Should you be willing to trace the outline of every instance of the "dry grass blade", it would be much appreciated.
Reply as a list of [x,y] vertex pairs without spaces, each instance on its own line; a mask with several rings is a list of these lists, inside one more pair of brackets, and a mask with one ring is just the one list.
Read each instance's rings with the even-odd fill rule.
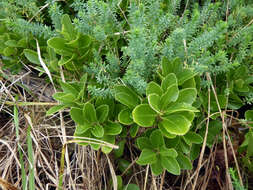
[[210,113],[210,89],[208,86],[208,118],[206,124],[206,128],[205,135],[201,151],[199,158],[199,159],[196,171],[196,175],[192,188],[192,190],[194,190],[196,186],[199,174],[200,169],[202,162],[204,154],[205,148],[206,148],[206,144],[208,132],[209,123]]
[[4,188],[2,189],[5,190],[20,190],[18,188],[11,184],[1,178],[0,179],[0,187]]
[[113,166],[107,154],[106,155],[106,156],[109,166],[112,178],[113,185],[113,189],[115,190],[119,189],[117,188],[118,184],[117,181],[117,177],[114,170]]
[[222,112],[219,102],[214,86],[213,86],[211,78],[209,73],[206,73],[207,80],[211,83],[211,87],[214,94],[217,105],[222,119],[223,136],[223,142],[224,154],[226,170],[226,176],[228,188],[227,186],[228,189],[233,189],[232,182],[229,172],[228,163],[227,151],[225,135],[226,129],[227,128],[226,125],[224,117],[224,112]]
[[49,78],[53,86],[54,86],[53,80],[50,72],[43,60],[41,56],[41,54],[39,44],[37,39],[36,38],[37,51],[39,60],[42,66]]

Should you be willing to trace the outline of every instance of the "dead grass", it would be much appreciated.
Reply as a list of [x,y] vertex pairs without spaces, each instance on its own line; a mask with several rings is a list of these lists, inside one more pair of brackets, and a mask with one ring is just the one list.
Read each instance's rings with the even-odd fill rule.
[[[32,149],[33,151],[35,189],[46,190],[50,190],[57,189],[59,182],[61,155],[63,145],[67,144],[64,161],[63,180],[63,185],[64,189],[73,190],[93,190],[116,189],[116,184],[115,177],[118,173],[117,162],[111,155],[107,156],[93,150],[89,147],[80,146],[74,143],[66,144],[71,139],[75,128],[72,120],[70,119],[68,110],[49,117],[45,117],[45,112],[49,108],[46,103],[55,103],[51,97],[54,92],[54,88],[49,84],[37,77],[30,69],[19,75],[12,75],[9,73],[2,73],[5,77],[0,80],[0,150],[0,184],[8,189],[22,189],[22,178],[20,159],[18,151],[18,145],[19,143],[24,157],[25,170],[27,177],[29,173],[29,164],[27,152],[27,132],[28,126],[31,126]],[[231,189],[231,183],[228,179],[227,169],[234,163],[234,156],[237,150],[224,137],[223,147],[219,144],[214,144],[210,152],[206,155],[205,142],[200,156],[194,170],[184,172],[179,176],[174,176],[165,172],[160,176],[153,176],[148,165],[145,169],[135,164],[137,158],[138,152],[132,145],[128,144],[129,155],[125,155],[132,162],[127,170],[133,170],[132,174],[123,173],[124,184],[130,183],[134,183],[144,190],[153,190],[178,189],[182,190],[197,189]],[[30,106],[26,106],[18,104],[19,134],[19,138],[17,138],[14,124],[13,105],[15,105],[17,95],[19,102],[31,102]],[[241,181],[244,181],[246,175],[241,175]],[[208,125],[208,118],[204,121]],[[228,147],[225,152],[224,146]],[[228,131],[223,131],[228,135]],[[228,156],[224,160],[224,155]],[[111,184],[108,182],[113,179]],[[11,106],[8,102],[12,102]]]

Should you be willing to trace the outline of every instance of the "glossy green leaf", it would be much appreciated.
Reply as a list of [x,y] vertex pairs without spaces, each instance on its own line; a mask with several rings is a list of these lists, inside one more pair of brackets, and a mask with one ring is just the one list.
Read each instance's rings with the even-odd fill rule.
[[175,175],[180,175],[180,167],[176,159],[172,157],[167,157],[161,156],[161,163],[164,168],[166,168],[167,171]]
[[148,101],[151,108],[155,111],[159,113],[160,111],[160,97],[156,94],[150,94],[148,97]]
[[23,51],[25,56],[30,62],[35,64],[40,65],[40,63],[37,52],[34,51],[29,49],[24,49],[24,51]]
[[186,88],[184,89],[179,91],[179,95],[177,101],[175,102],[180,103],[186,103],[191,105],[195,100],[197,95],[197,90],[194,88]]
[[158,94],[156,95],[161,96],[163,92],[160,86],[156,83],[152,81],[153,82],[151,82],[147,85],[146,92],[146,96],[150,95],[151,94]]
[[171,138],[169,139],[174,138],[177,136],[174,134],[172,134],[167,131],[160,122],[158,125],[158,126],[162,133],[166,138]]
[[177,158],[176,158],[179,164],[181,169],[191,170],[193,168],[192,165],[192,164],[189,158],[183,154],[184,153],[179,152]]
[[194,107],[188,104],[184,103],[175,103],[173,104],[172,104],[167,108],[165,114],[166,112],[166,115],[178,112],[186,112],[184,111],[193,112],[198,112],[198,110]]
[[168,74],[162,81],[162,84],[161,84],[163,92],[166,92],[169,87],[173,85],[176,85],[177,87],[177,79],[175,74],[173,73]]
[[122,126],[118,123],[110,121],[109,121],[105,124],[104,128],[105,130],[105,134],[108,135],[116,135],[120,134],[122,130]]
[[189,131],[188,133],[183,136],[184,139],[186,143],[190,145],[191,143],[200,144],[203,142],[203,138],[198,134],[194,132]]
[[119,122],[125,125],[129,125],[133,124],[132,114],[130,109],[123,109],[123,111],[122,109],[118,115],[118,118]]
[[150,149],[143,149],[140,156],[136,162],[140,165],[144,165],[151,164],[155,163],[157,158],[156,157],[156,153],[154,152]]
[[173,148],[171,148],[169,149],[164,146],[161,146],[159,151],[161,156],[166,157],[171,157],[176,158],[178,155],[177,151]]
[[172,114],[168,116],[161,118],[164,120],[161,123],[163,126],[169,133],[178,135],[182,135],[186,134],[189,130],[191,125],[191,122],[189,121],[183,116],[179,114]]
[[194,112],[184,111],[179,113],[181,114],[180,115],[184,116],[186,118],[191,122],[192,122],[195,116]]
[[140,100],[138,95],[131,89],[128,87],[121,85],[119,85],[114,87],[115,95],[115,99],[121,103],[127,106],[131,109],[132,109],[138,105],[139,103],[140,105]]
[[104,129],[101,125],[97,124],[93,125],[95,126],[92,126],[91,132],[94,136],[99,138],[104,136]]
[[153,110],[152,110],[148,104],[143,104],[136,106],[132,113],[134,122],[143,127],[151,127],[153,124],[157,115],[157,113]]
[[177,100],[179,93],[178,87],[177,85],[174,85],[170,86],[167,90],[161,97],[160,102],[162,109],[163,109],[167,107],[169,103],[174,102]]
[[95,109],[94,105],[88,102],[86,103],[85,104],[83,108],[83,113],[84,117],[87,121],[91,123],[96,122],[97,122],[96,110]]
[[96,112],[97,118],[100,123],[103,123],[107,119],[109,111],[109,106],[107,105],[100,105],[100,106],[96,108]]
[[164,139],[160,130],[158,129],[156,130],[154,130],[151,134],[149,138],[151,143],[152,143],[152,144],[154,148],[158,148],[164,145]]

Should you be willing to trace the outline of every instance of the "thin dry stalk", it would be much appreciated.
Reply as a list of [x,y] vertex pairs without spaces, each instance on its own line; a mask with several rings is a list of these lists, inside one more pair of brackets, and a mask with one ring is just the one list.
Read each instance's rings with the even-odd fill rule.
[[206,145],[207,138],[208,132],[209,123],[210,113],[210,89],[208,86],[208,117],[206,125],[206,129],[204,139],[203,144],[199,158],[199,159],[196,171],[196,176],[193,184],[192,189],[193,190],[195,189],[199,174],[200,169],[202,162],[203,158]]
[[223,135],[223,141],[224,155],[226,171],[226,177],[228,185],[227,189],[233,189],[231,178],[229,173],[228,164],[227,150],[226,143],[226,134],[225,136],[226,126],[227,128],[226,123],[224,117],[224,112],[222,112],[217,95],[214,87],[212,83],[211,77],[210,77],[209,73],[206,73],[207,80],[211,83],[212,90],[214,94],[217,105],[222,119]]

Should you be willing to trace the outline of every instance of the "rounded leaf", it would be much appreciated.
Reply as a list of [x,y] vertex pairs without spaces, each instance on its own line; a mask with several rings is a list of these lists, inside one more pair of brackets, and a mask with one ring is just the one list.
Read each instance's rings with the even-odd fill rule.
[[161,118],[164,120],[161,123],[163,126],[169,133],[177,135],[182,135],[186,134],[189,131],[191,124],[192,123],[183,116],[179,114],[172,114],[168,116]]
[[151,94],[158,94],[156,95],[161,96],[163,92],[160,86],[156,83],[152,81],[153,82],[151,82],[147,85],[146,92],[146,96],[150,95]]
[[133,124],[132,114],[130,110],[128,109],[123,109],[123,111],[122,109],[118,115],[118,118],[119,122],[125,125],[129,125]]
[[99,138],[104,136],[104,129],[101,125],[97,124],[92,127],[91,132],[94,136]]
[[160,96],[159,96],[156,94],[150,94],[148,97],[148,101],[151,108],[155,111],[159,113],[160,113]]
[[143,127],[151,127],[153,124],[157,115],[157,114],[153,109],[152,110],[148,104],[143,104],[136,106],[132,113],[134,122]]
[[105,124],[104,128],[106,136],[107,135],[117,135],[121,133],[122,129],[122,126],[118,123],[109,121]]

